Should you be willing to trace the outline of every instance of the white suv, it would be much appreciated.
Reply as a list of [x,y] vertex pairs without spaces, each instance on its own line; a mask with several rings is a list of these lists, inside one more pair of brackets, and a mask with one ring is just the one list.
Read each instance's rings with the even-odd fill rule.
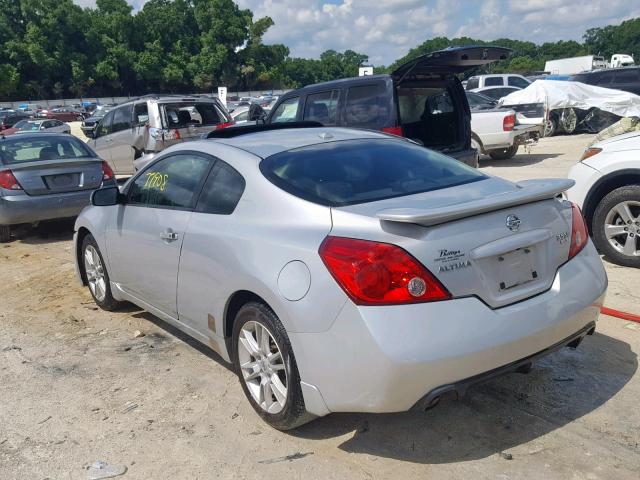
[[487,74],[485,75],[478,75],[470,77],[467,81],[465,88],[467,90],[471,90],[479,88],[501,86],[507,86],[516,87],[522,89],[528,87],[531,83],[531,81],[521,75],[515,74]]
[[580,162],[571,169],[569,177],[577,183],[567,193],[568,199],[580,206],[588,223],[589,230],[598,249],[613,262],[625,266],[640,267],[640,180],[640,132],[634,132],[610,138],[595,144],[586,150]]

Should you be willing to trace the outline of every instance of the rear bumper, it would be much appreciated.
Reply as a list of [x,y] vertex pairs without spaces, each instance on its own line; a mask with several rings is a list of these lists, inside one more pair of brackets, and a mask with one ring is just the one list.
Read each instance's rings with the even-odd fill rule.
[[90,197],[93,190],[87,190],[83,191],[48,195],[30,196],[25,194],[0,197],[0,224],[5,225],[11,225],[23,223],[28,223],[59,218],[64,218],[77,216],[82,209],[90,203]]
[[607,286],[607,275],[593,246],[590,242],[583,251],[559,269],[550,290],[524,301],[494,310],[475,297],[461,298],[443,302],[400,306],[361,307],[348,301],[330,329],[320,333],[289,333],[303,384],[306,402],[315,409],[312,413],[319,415],[329,412],[395,412],[408,410],[422,400],[431,400],[442,393],[498,374],[503,373],[581,335],[592,328],[597,320]]

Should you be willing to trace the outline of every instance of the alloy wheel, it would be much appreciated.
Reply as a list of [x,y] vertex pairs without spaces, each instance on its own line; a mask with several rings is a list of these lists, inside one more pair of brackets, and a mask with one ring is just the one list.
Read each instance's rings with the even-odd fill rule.
[[640,256],[640,251],[638,238],[640,237],[640,202],[636,201],[623,201],[612,208],[605,217],[604,233],[609,243],[615,250],[624,255],[632,257],[635,256]]
[[84,267],[88,285],[95,298],[99,301],[103,301],[106,296],[106,284],[104,270],[100,257],[96,249],[92,245],[88,245],[85,250],[84,255]]
[[287,401],[288,381],[287,373],[281,351],[272,334],[264,325],[255,321],[249,321],[242,326],[238,341],[238,359],[244,381],[255,402],[267,413],[276,414],[284,409]]

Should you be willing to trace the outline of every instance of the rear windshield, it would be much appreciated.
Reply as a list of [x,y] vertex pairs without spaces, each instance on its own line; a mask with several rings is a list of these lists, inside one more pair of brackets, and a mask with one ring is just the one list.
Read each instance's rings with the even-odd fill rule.
[[368,139],[331,142],[296,149],[280,153],[267,158],[261,162],[260,169],[265,176],[278,187],[296,196],[315,203],[330,206],[344,206],[431,191],[486,179],[485,175],[451,158],[405,140],[391,139],[372,140]]
[[32,161],[64,159],[73,159],[85,157],[94,157],[91,151],[80,141],[72,137],[51,137],[35,139],[32,137],[26,139],[16,138],[7,138],[0,140],[0,163],[6,165]]
[[214,103],[173,103],[161,105],[165,113],[164,118],[166,128],[183,128],[192,125],[216,125],[227,121],[222,113],[216,107]]

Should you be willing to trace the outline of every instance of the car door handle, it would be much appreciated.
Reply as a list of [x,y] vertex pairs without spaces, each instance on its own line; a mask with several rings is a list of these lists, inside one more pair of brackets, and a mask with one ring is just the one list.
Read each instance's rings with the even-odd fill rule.
[[170,229],[160,233],[160,237],[161,239],[169,242],[177,240],[179,238],[179,234],[175,232],[174,232]]

